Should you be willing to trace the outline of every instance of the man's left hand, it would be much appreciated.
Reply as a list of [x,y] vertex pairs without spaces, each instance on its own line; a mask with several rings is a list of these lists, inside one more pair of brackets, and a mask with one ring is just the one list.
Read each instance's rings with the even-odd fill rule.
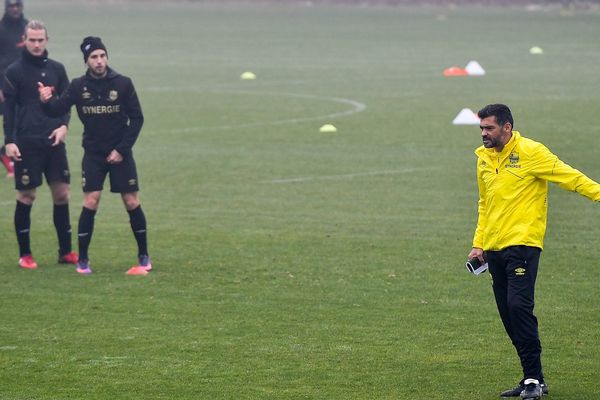
[[60,144],[60,143],[64,143],[64,141],[67,135],[68,131],[68,129],[66,125],[61,125],[61,126],[53,131],[49,137],[49,139],[53,140],[52,146],[56,146]]
[[109,164],[117,164],[123,161],[123,156],[116,150],[112,150],[112,151],[106,159]]

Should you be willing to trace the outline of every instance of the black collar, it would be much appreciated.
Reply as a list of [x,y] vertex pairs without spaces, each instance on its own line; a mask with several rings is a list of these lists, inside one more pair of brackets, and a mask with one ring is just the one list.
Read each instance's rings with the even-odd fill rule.
[[48,59],[48,52],[49,51],[45,50],[42,56],[35,56],[30,53],[29,52],[25,47],[23,50],[22,56],[23,60],[30,64],[40,67],[45,65],[47,63]]

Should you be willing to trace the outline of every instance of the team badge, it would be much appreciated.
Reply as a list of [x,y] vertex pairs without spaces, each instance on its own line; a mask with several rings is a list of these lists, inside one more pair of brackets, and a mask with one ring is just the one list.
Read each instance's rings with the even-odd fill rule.
[[28,185],[30,183],[30,179],[29,175],[22,175],[21,179],[21,183],[24,185]]
[[526,271],[526,269],[522,267],[519,267],[515,269],[515,275],[518,276],[524,276]]
[[82,98],[85,100],[89,100],[91,97],[91,93],[87,91],[87,88],[84,88],[84,92],[82,94]]
[[516,152],[511,152],[509,156],[509,160],[511,164],[517,164],[519,161],[519,154]]
[[136,179],[129,179],[128,184],[130,185],[128,186],[132,186],[136,185],[137,182]]
[[118,96],[118,92],[115,90],[111,90],[108,97],[110,101],[114,101],[117,100]]

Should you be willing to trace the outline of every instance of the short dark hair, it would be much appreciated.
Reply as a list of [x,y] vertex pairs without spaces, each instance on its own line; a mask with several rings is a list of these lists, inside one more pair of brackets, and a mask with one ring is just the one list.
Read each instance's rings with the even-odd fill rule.
[[504,126],[507,122],[511,124],[512,127],[514,127],[513,117],[511,111],[507,105],[503,104],[489,104],[484,107],[477,113],[480,119],[483,119],[494,115],[499,126]]

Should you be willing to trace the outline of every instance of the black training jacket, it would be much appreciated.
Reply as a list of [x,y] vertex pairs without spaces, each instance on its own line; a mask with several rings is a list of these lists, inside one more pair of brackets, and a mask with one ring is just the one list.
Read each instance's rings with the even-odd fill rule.
[[143,113],[132,80],[109,68],[104,78],[96,79],[88,73],[72,81],[68,88],[62,96],[53,96],[50,102],[46,103],[44,109],[51,115],[57,115],[70,109],[71,105],[76,105],[78,115],[84,126],[83,140],[82,144],[86,152],[108,155],[112,150],[116,150],[124,157],[131,155],[132,148],[141,130],[143,123]]
[[34,142],[48,144],[52,142],[48,137],[54,130],[62,125],[68,125],[71,116],[68,111],[49,117],[43,110],[39,99],[38,82],[42,82],[46,86],[52,86],[57,94],[64,92],[68,86],[68,78],[64,66],[59,62],[49,59],[46,51],[42,57],[34,57],[27,50],[23,49],[21,58],[9,66],[5,73],[3,91],[5,96],[4,113],[4,126],[5,144],[10,143],[22,144],[26,142]]

